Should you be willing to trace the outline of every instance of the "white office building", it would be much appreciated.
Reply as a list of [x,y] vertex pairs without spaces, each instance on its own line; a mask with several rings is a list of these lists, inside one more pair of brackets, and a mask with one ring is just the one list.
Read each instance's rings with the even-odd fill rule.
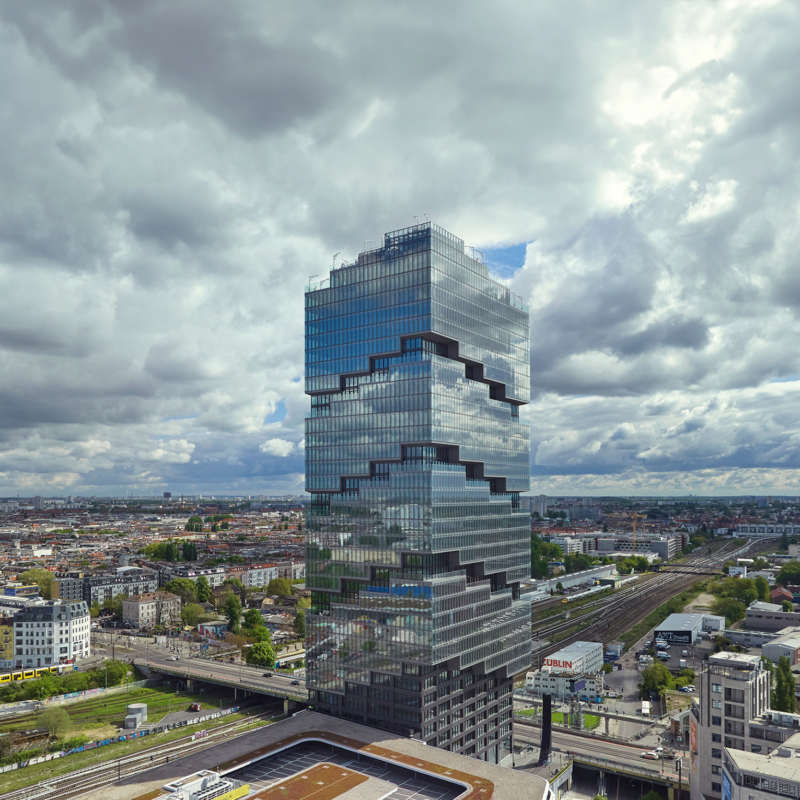
[[560,674],[581,675],[594,675],[600,671],[604,662],[603,655],[603,644],[596,642],[580,642],[575,642],[543,659],[543,668],[547,668],[554,675]]
[[553,697],[560,700],[566,700],[574,697],[591,700],[604,694],[604,676],[602,672],[592,675],[572,675],[553,672],[547,666],[539,670],[526,673],[525,689],[531,694],[539,696],[549,694]]
[[85,601],[64,601],[56,600],[32,604],[14,614],[14,666],[23,668],[48,666],[63,663],[71,663],[90,657],[90,612]]

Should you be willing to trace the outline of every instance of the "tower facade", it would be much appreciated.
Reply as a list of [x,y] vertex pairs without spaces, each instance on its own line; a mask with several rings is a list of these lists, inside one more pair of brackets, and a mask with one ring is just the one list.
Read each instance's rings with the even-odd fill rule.
[[504,286],[490,279],[485,265],[466,255],[463,241],[430,223],[385,234],[383,247],[361,253],[356,262],[332,271],[328,286],[311,286],[306,294],[306,391],[311,397],[311,413],[306,422],[306,487],[313,497],[307,511],[307,583],[313,602],[307,617],[307,683],[314,710],[422,739],[428,744],[497,763],[510,756],[513,676],[531,664],[530,603],[520,596],[519,582],[530,576],[530,512],[520,508],[519,493],[529,489],[529,428],[519,419],[519,407],[529,401],[529,319],[523,303]]

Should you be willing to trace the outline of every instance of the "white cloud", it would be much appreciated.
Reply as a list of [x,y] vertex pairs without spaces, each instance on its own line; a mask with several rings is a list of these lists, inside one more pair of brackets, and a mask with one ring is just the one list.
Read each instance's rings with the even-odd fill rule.
[[295,444],[287,440],[278,438],[274,438],[267,441],[259,446],[260,452],[280,457],[285,457],[291,454],[295,448]]
[[800,152],[795,97],[800,71],[800,9],[774,2],[557,4],[465,1],[455,18],[446,7],[412,1],[401,9],[353,0],[269,9],[251,0],[117,4],[96,16],[73,0],[0,7],[0,68],[6,77],[0,126],[0,170],[10,191],[0,198],[0,494],[48,492],[68,480],[71,493],[105,494],[163,487],[178,491],[295,491],[303,482],[303,287],[309,275],[326,275],[335,251],[352,258],[364,243],[425,214],[478,248],[527,243],[526,264],[508,283],[531,302],[534,491],[712,490],[738,493],[761,479],[777,490],[795,480],[797,382],[771,383],[800,374],[800,289],[798,285]]

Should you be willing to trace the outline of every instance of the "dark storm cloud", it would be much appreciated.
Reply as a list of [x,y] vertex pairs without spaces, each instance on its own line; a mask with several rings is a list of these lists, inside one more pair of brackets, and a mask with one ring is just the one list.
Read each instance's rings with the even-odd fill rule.
[[432,4],[213,2],[209,0],[61,0],[0,5],[0,67],[4,76],[0,141],[0,493],[25,492],[299,491],[303,484],[303,286],[309,275],[325,276],[336,251],[352,258],[365,242],[425,214],[482,250],[528,247],[525,265],[507,283],[531,305],[533,489],[538,492],[799,491],[797,413],[800,371],[797,260],[800,251],[798,102],[800,11],[792,4],[534,4],[518,2]]

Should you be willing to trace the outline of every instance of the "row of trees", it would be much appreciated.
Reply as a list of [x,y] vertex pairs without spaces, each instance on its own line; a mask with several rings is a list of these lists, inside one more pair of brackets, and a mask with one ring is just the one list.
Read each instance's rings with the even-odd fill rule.
[[148,558],[155,560],[160,560],[169,562],[186,561],[193,561],[197,560],[198,554],[197,547],[194,542],[180,542],[173,540],[168,540],[170,541],[153,543],[146,546],[141,552]]
[[731,625],[745,617],[747,607],[756,600],[770,601],[770,589],[767,581],[762,575],[754,579],[729,577],[711,584],[709,588],[712,594],[717,595],[712,607],[713,613],[719,616],[724,616],[727,624]]

